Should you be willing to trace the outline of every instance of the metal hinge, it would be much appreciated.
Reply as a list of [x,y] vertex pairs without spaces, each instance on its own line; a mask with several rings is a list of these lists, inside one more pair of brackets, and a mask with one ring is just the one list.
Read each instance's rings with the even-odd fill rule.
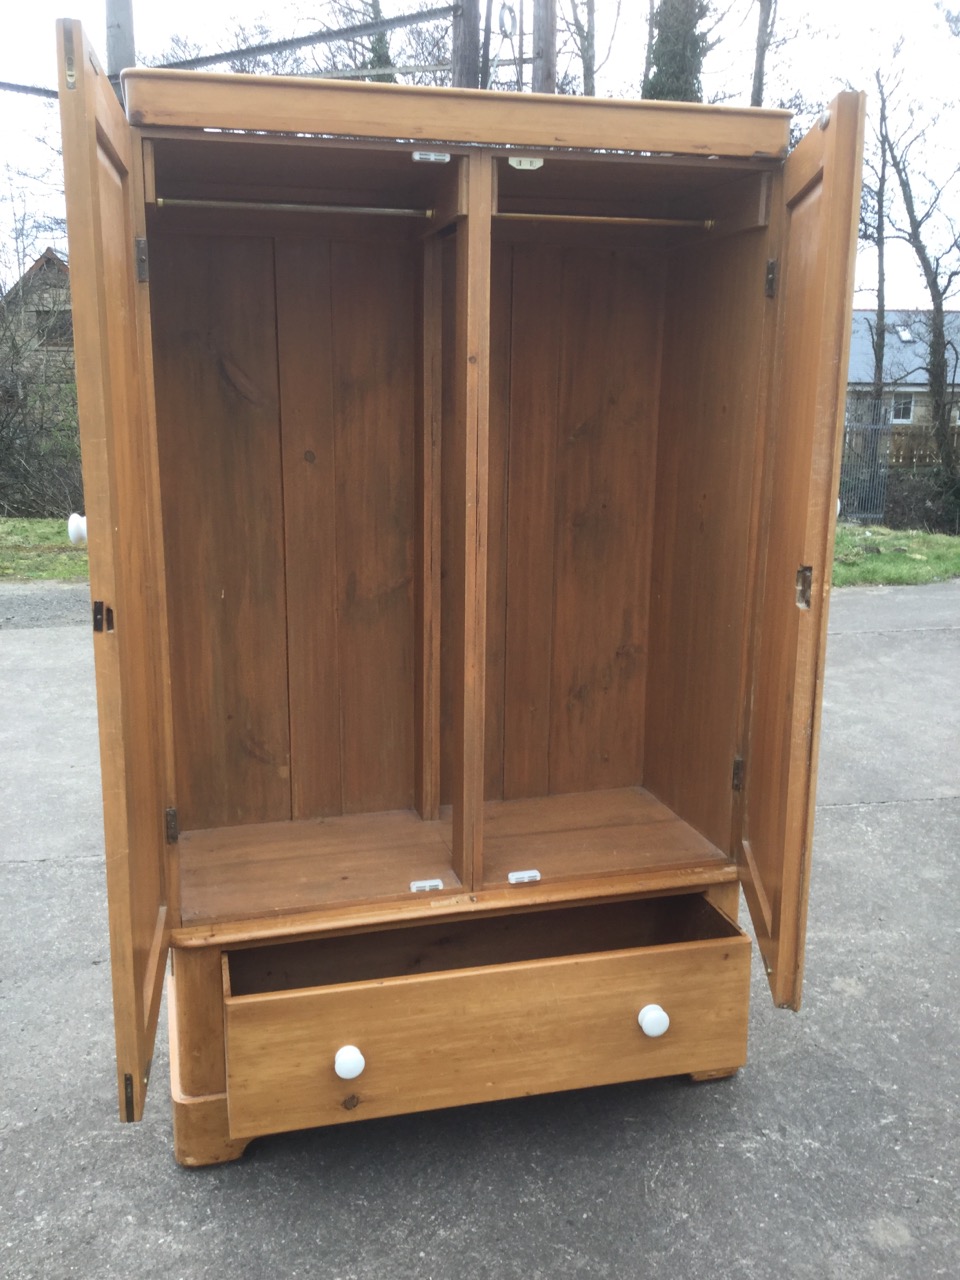
[[779,264],[778,260],[768,260],[765,275],[765,293],[767,297],[772,298],[776,295],[778,280]]
[[115,626],[113,609],[102,601],[94,600],[92,604],[93,626],[94,632],[112,632]]
[[735,756],[733,761],[732,778],[732,790],[735,792],[741,792],[743,788],[745,772],[745,767],[744,758],[740,756]]
[[133,1122],[135,1117],[133,1079],[131,1074],[128,1073],[124,1075],[124,1095],[125,1117],[127,1122]]
[[164,817],[166,842],[170,844],[177,843],[179,836],[179,832],[178,813],[176,807],[170,807],[165,810]]
[[149,267],[147,246],[147,242],[146,238],[135,238],[135,251],[136,273],[138,283],[145,283],[149,282]]

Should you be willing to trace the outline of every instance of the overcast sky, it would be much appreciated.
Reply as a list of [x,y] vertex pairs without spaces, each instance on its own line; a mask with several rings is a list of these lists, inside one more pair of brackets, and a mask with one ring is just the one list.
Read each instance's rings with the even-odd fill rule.
[[[863,0],[779,0],[780,24],[787,41],[768,57],[768,104],[798,88],[809,101],[826,101],[845,86],[870,90],[874,68],[888,66],[896,42],[903,36],[913,96],[943,116],[929,160],[930,167],[944,171],[955,166],[960,155],[960,113],[957,102],[960,79],[960,40],[949,36],[935,0],[911,0],[910,5]],[[314,0],[266,5],[263,0],[133,0],[137,54],[155,59],[177,34],[208,49],[222,48],[238,21],[250,25],[267,10],[269,27],[280,37],[329,25],[327,6]],[[85,0],[65,6],[56,0],[7,1],[0,25],[0,80],[56,87],[55,19],[66,14],[80,19],[104,61],[106,52],[104,0]],[[42,170],[47,159],[53,163],[48,182],[53,193],[58,181],[53,154],[33,141],[40,136],[56,143],[58,127],[57,104],[10,93],[0,95],[0,241],[9,237],[10,194],[21,185],[8,177],[8,168]],[[752,0],[715,0],[714,9],[727,12],[722,40],[706,62],[704,88],[707,99],[723,94],[732,102],[748,101],[756,20]],[[647,6],[639,0],[625,0],[610,62],[598,75],[598,94],[636,97],[642,72],[643,32],[637,30]],[[893,251],[888,280],[888,306],[930,305],[909,256]],[[861,251],[856,305],[870,305],[873,270],[871,255]],[[599,53],[605,53],[616,0],[597,0]],[[385,15],[412,10],[409,0],[381,0]],[[952,197],[960,214],[960,184]],[[36,202],[43,197],[35,188],[27,198]]]

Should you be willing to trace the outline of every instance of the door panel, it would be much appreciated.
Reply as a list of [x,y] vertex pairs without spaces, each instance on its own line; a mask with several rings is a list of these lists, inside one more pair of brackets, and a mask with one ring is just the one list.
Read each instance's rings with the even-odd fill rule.
[[832,104],[829,114],[801,143],[785,162],[775,371],[766,432],[758,584],[755,606],[739,849],[745,891],[776,1004],[798,1008],[800,999],[824,647],[834,531],[859,199],[863,119],[863,95],[844,93]]
[[115,96],[75,21],[59,22],[60,91],[78,394],[92,599],[102,603],[102,627],[94,631],[112,968],[121,1119],[134,1120],[141,1117],[156,1029],[168,940],[164,809],[171,804],[166,652],[159,620],[165,615],[163,566],[158,524],[156,444],[151,404],[145,395],[150,366],[146,342],[141,346],[144,300],[138,297],[134,259],[136,162],[131,134]]

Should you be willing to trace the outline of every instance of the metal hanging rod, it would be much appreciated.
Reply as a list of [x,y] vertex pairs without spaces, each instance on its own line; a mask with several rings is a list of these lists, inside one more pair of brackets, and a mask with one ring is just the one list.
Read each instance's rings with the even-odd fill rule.
[[715,219],[693,219],[611,216],[544,213],[510,212],[499,212],[493,215],[498,219],[532,221],[546,221],[585,224],[673,227],[681,227],[710,230],[715,226]]
[[286,202],[177,198],[157,197],[156,204],[157,209],[178,208],[200,208],[226,210],[373,215],[400,217],[433,218],[433,210],[405,208],[392,208],[373,206],[356,206]]

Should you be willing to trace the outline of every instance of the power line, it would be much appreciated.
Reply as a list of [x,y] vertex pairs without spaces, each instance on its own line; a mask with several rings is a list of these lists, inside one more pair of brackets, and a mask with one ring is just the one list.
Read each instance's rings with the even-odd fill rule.
[[359,24],[335,30],[325,29],[306,36],[164,63],[164,67],[178,69],[196,69],[252,55],[267,55],[314,45],[353,39],[398,28],[459,15],[460,5],[452,5],[393,18]]
[[36,86],[32,86],[0,81],[0,91],[10,91],[52,99],[58,98],[58,91]]

